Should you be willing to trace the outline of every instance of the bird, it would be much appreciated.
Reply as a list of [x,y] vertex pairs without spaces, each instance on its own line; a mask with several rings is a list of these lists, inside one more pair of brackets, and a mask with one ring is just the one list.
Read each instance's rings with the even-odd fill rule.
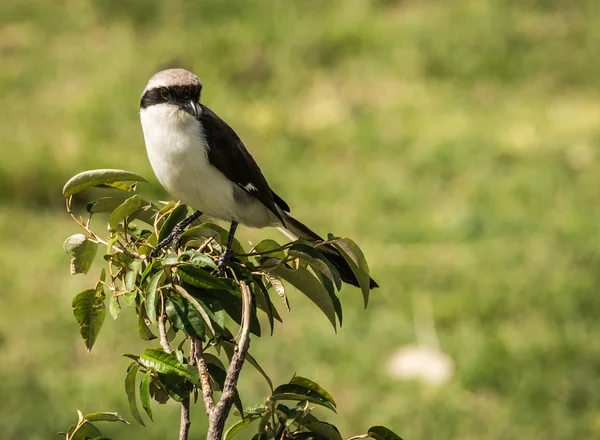
[[[203,213],[231,223],[226,247],[218,262],[218,268],[221,272],[233,259],[232,242],[238,223],[255,228],[272,226],[285,229],[293,237],[315,242],[323,242],[321,237],[291,215],[289,205],[272,190],[256,162],[234,130],[212,110],[199,102],[203,83],[194,73],[178,67],[160,71],[151,77],[143,91],[140,103],[140,119],[148,157],[152,168],[158,180],[170,195],[196,210],[193,214],[178,224],[173,233],[154,248],[153,256],[171,241],[176,240],[186,227]],[[360,286],[351,268],[338,250],[329,243],[318,248],[339,272],[341,280],[349,285]],[[375,288],[379,285],[371,278],[369,288]]]

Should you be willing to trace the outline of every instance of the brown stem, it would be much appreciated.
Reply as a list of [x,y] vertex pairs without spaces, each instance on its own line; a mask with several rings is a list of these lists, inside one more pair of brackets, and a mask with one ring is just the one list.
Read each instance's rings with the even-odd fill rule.
[[249,348],[250,341],[249,337],[251,306],[251,296],[250,291],[245,282],[240,281],[243,301],[243,316],[239,340],[235,348],[230,364],[228,368],[221,398],[209,414],[209,427],[206,440],[221,440],[223,434],[225,422],[234,401],[235,393],[239,375],[245,359],[246,354]]
[[180,429],[179,436],[179,440],[187,440],[191,423],[189,410],[190,400],[189,393],[184,399],[181,404]]
[[191,350],[199,372],[202,392],[203,399],[207,415],[210,416],[215,406],[212,387],[210,381],[210,377],[207,365],[203,355],[202,340],[192,339],[192,346]]

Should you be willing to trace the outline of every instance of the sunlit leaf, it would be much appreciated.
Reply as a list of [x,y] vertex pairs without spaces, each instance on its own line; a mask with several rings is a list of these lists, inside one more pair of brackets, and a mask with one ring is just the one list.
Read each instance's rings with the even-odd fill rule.
[[[277,276],[287,281],[313,301],[323,312],[336,330],[336,314],[332,299],[326,289],[319,281],[309,270],[304,268],[296,269],[290,269],[281,265],[270,270]],[[271,260],[267,260],[269,263]]]
[[111,212],[116,209],[119,205],[123,203],[125,199],[130,196],[126,193],[118,193],[113,196],[100,198],[99,200],[89,203],[86,208],[87,212],[94,214],[95,213],[102,213]]
[[321,396],[326,399],[330,402],[335,406],[337,406],[332,396],[318,384],[311,380],[303,377],[298,376],[294,376],[289,383],[293,385],[299,385],[309,389],[317,393]]
[[230,440],[245,427],[257,420],[261,417],[257,415],[251,415],[246,417],[242,420],[236,423],[227,429],[224,434],[224,440]]
[[99,421],[118,422],[122,422],[126,424],[130,423],[115,412],[98,412],[96,413],[92,413],[88,414],[83,417],[85,420],[92,421]]
[[75,317],[80,326],[80,333],[89,352],[94,344],[104,321],[106,313],[104,302],[105,297],[101,290],[93,289],[89,289],[80,293],[74,298],[72,303],[73,311]]
[[191,381],[195,385],[200,386],[199,378],[197,369],[189,365],[185,365],[179,362],[175,356],[158,349],[145,349],[138,362],[148,368],[164,374],[169,374],[182,376]]
[[121,313],[121,306],[119,303],[119,297],[113,294],[108,301],[108,311],[113,320],[116,320],[119,316],[120,311]]
[[[182,234],[181,239],[182,243],[194,238],[203,238],[212,237],[220,244],[224,245],[227,241],[229,231],[216,224],[209,222],[205,222],[197,226],[189,229],[184,233]],[[247,261],[247,257],[242,257],[241,254],[245,254],[244,249],[236,238],[234,238],[232,244],[232,249],[237,258],[242,261]]]
[[213,260],[209,257],[203,253],[195,250],[185,250],[179,257],[179,261],[182,262],[188,263],[201,268],[207,268],[211,271],[217,268],[217,266]]
[[98,245],[97,243],[87,238],[82,234],[75,234],[66,239],[63,245],[64,250],[72,256],[70,266],[70,270],[71,274],[76,274],[81,273],[85,274],[89,271],[97,253]]
[[171,213],[162,225],[159,232],[158,241],[159,242],[166,238],[174,229],[176,225],[187,217],[188,209],[187,205],[181,204],[173,209]]
[[280,279],[275,276],[271,274],[265,274],[269,282],[273,287],[275,291],[280,298],[283,302],[289,313],[290,310],[289,301],[288,301],[284,286]]
[[350,267],[359,283],[363,295],[364,305],[367,308],[370,290],[370,283],[369,268],[365,257],[358,245],[348,238],[336,238],[330,236],[330,238],[335,240],[331,243],[341,254]]
[[166,276],[164,271],[160,270],[160,271],[154,274],[148,283],[146,287],[146,299],[145,303],[146,313],[150,322],[155,325],[157,321],[157,293],[158,285],[163,281]]
[[389,429],[383,426],[374,426],[368,429],[368,435],[372,438],[376,440],[402,440],[402,438],[395,433]]
[[330,279],[335,285],[338,291],[340,290],[342,285],[342,281],[338,271],[326,257],[319,250],[308,244],[304,243],[295,243],[288,251],[288,255],[297,258],[299,258],[307,262],[314,270],[322,273]]
[[130,264],[125,277],[125,283],[127,290],[131,291],[135,289],[136,285],[137,276],[140,274],[143,260],[139,259],[134,259]]
[[266,258],[271,258],[284,259],[285,255],[284,251],[280,249],[281,245],[274,240],[270,239],[265,239],[260,242],[254,246],[251,250],[252,253],[257,253],[262,254],[255,257],[258,262]]
[[125,390],[128,398],[129,406],[130,411],[135,420],[143,426],[145,426],[137,407],[137,403],[135,381],[137,373],[139,369],[139,364],[134,363],[131,364],[125,380]]
[[277,387],[273,392],[271,399],[275,401],[280,400],[308,401],[329,408],[335,412],[335,403],[333,402],[325,396],[305,386],[292,384],[285,384]]
[[142,406],[151,420],[153,420],[152,411],[150,405],[150,390],[151,372],[149,371],[143,375],[140,385],[140,399]]
[[127,199],[113,211],[109,216],[109,229],[113,231],[116,230],[120,222],[138,210],[142,207],[142,201],[139,195],[137,194]]
[[128,171],[109,169],[98,169],[96,170],[91,170],[80,173],[71,178],[65,185],[63,189],[63,196],[68,197],[84,189],[105,184],[123,181],[148,182],[144,178]]

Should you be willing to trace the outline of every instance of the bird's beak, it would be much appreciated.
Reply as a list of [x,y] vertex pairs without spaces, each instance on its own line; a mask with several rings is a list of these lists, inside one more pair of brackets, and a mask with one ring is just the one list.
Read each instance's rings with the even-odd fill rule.
[[199,103],[192,100],[191,100],[180,108],[193,116],[197,119],[199,116],[201,112],[200,105]]

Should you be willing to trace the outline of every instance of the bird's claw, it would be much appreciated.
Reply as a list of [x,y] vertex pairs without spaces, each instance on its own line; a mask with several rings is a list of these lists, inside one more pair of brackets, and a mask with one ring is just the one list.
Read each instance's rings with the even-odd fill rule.
[[230,264],[233,259],[234,253],[232,250],[230,250],[223,253],[222,253],[217,262],[217,268],[210,273],[215,276],[218,276],[222,274],[226,267]]

